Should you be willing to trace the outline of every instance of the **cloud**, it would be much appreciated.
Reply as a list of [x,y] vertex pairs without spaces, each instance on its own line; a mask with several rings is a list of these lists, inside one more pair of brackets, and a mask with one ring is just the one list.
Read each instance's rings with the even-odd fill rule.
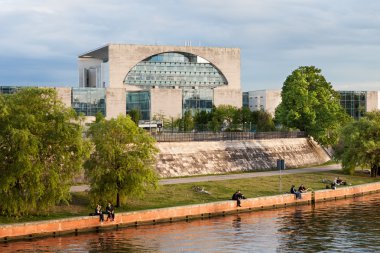
[[345,0],[330,1],[326,0],[245,0],[225,1],[213,0],[205,1],[197,0],[187,1],[183,0],[131,1],[112,0],[108,1],[40,0],[0,0],[0,37],[0,54],[1,78],[0,83],[41,82],[51,82],[77,84],[77,55],[108,43],[153,44],[182,45],[187,41],[192,41],[192,45],[231,47],[241,47],[242,84],[243,90],[250,90],[270,88],[281,88],[283,81],[297,67],[303,65],[313,65],[321,68],[327,79],[343,87],[345,83],[355,86],[360,85],[364,89],[373,89],[379,81],[379,62],[376,57],[380,52],[380,34],[378,30],[380,3],[374,0],[365,0],[361,1]]

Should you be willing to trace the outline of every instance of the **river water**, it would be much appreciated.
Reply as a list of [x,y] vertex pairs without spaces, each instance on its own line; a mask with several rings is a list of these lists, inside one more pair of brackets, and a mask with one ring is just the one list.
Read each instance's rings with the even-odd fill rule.
[[380,193],[356,198],[320,203],[315,206],[298,206],[257,212],[253,212],[186,222],[168,223],[101,232],[31,240],[5,243],[0,243],[0,252],[222,252],[361,252],[380,252]]

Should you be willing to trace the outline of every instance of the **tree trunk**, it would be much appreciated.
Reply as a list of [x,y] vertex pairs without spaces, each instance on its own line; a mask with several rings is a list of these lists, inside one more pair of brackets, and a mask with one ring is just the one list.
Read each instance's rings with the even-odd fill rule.
[[376,165],[372,165],[371,170],[371,177],[377,177],[378,171],[378,166]]
[[120,207],[120,196],[118,191],[116,198],[117,198],[116,201],[116,207]]

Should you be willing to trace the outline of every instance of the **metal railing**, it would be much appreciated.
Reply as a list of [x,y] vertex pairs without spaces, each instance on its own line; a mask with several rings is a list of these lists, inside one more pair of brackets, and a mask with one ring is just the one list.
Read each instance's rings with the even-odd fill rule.
[[199,141],[216,141],[239,140],[264,139],[292,138],[301,138],[306,137],[305,132],[301,132],[296,132],[214,132],[207,132],[185,133],[156,133],[152,135],[156,140],[158,142],[176,142]]

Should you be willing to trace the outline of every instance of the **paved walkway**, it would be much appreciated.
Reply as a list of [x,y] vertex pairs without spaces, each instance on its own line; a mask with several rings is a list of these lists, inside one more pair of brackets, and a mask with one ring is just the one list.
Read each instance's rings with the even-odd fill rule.
[[[237,174],[217,175],[203,176],[180,178],[162,179],[158,181],[160,185],[178,184],[189,183],[201,182],[214,181],[218,181],[234,179],[240,179],[256,177],[262,177],[269,176],[282,175],[294,174],[316,172],[321,172],[334,170],[341,169],[341,164],[335,164],[333,165],[322,166],[314,167],[297,169],[281,170],[259,172],[241,173]],[[80,192],[84,191],[89,190],[89,185],[80,185],[78,186],[72,186],[70,190],[72,192]]]

